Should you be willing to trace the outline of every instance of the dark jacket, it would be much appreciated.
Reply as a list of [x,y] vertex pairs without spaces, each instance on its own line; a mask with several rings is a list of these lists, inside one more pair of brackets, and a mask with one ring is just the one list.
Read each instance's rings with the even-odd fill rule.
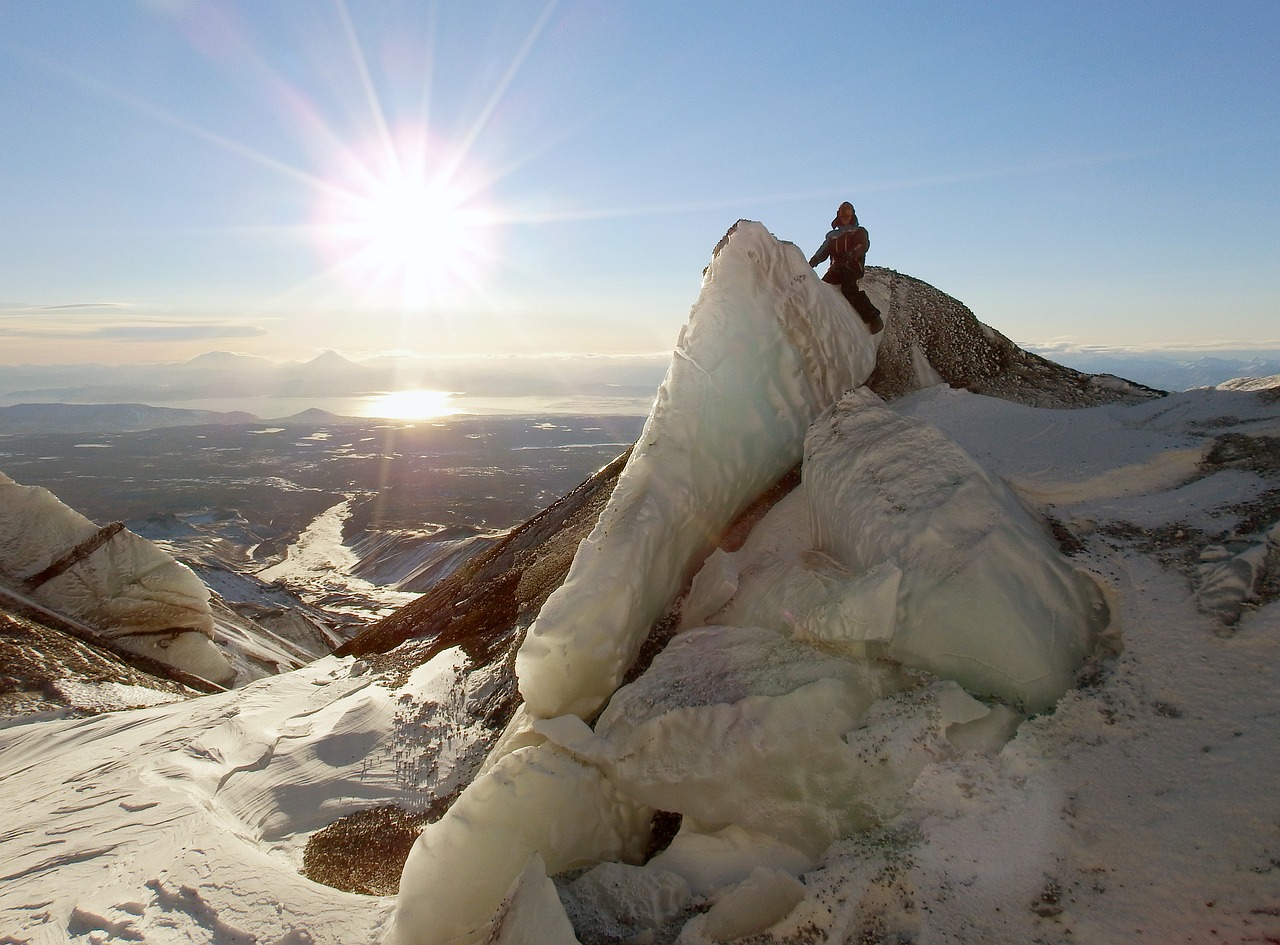
[[865,257],[870,245],[868,231],[858,223],[855,215],[852,222],[844,226],[838,226],[838,220],[833,220],[833,229],[828,233],[822,246],[809,261],[810,266],[816,267],[820,263],[830,257],[831,265],[823,277],[823,281],[834,284],[842,284],[847,281],[855,282],[865,275]]

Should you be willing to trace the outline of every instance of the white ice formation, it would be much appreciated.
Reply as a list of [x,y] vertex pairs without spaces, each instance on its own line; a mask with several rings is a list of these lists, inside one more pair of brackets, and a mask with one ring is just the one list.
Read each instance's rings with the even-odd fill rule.
[[[895,816],[924,765],[960,750],[996,751],[1026,712],[1049,707],[1068,687],[1103,615],[1098,595],[1057,553],[1047,532],[1014,497],[934,428],[900,415],[860,387],[873,367],[877,344],[838,293],[820,282],[795,246],[778,242],[758,224],[742,222],[718,249],[643,434],[595,530],[580,547],[568,577],[532,625],[516,662],[524,705],[483,771],[441,821],[425,828],[408,859],[389,939],[395,945],[470,945],[522,924],[520,902],[529,901],[528,928],[563,929],[540,871],[611,862],[608,872],[575,879],[560,892],[571,916],[601,911],[616,902],[631,941],[688,919],[680,942],[724,941],[767,929],[805,897],[804,876],[836,841]],[[738,552],[707,552],[738,513],[803,458],[801,485],[763,516]],[[666,612],[701,562],[682,610],[681,631],[636,680],[617,688],[655,620]],[[650,809],[679,813],[682,827],[668,849],[642,864]]]
[[425,828],[415,845],[403,873],[396,917],[397,942],[467,942],[470,934],[488,922],[496,906],[536,853],[552,873],[609,860],[636,860],[642,857],[652,811],[619,792],[598,768],[583,764],[550,744],[523,748],[503,757],[491,770],[471,784],[442,820]]
[[883,636],[869,635],[867,652],[958,681],[974,694],[997,697],[1033,711],[1048,708],[1067,690],[1100,625],[1104,607],[1096,585],[1061,557],[1046,527],[1030,516],[1008,488],[985,473],[967,454],[933,427],[896,414],[867,390],[853,392],[812,426],[806,445],[804,476],[815,545],[860,576],[887,566],[897,575],[895,628]]
[[214,627],[207,588],[192,571],[155,545],[127,530],[105,531],[42,487],[22,486],[0,472],[0,569],[12,584],[37,603],[81,622],[121,648],[225,686],[233,680],[235,671],[211,639]]
[[807,425],[846,390],[861,384],[873,370],[877,343],[840,294],[819,280],[796,245],[779,242],[758,223],[740,222],[714,257],[641,437],[598,524],[578,550],[564,585],[549,598],[530,630],[516,660],[521,692],[532,714],[546,718],[568,713],[590,718],[613,692],[657,617],[669,606],[688,576],[689,565],[707,553],[725,527],[754,498],[800,460]]

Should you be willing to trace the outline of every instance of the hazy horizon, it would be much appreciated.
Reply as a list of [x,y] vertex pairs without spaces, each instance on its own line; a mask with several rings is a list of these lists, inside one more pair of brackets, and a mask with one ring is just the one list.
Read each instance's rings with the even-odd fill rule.
[[[135,368],[182,365],[214,356],[261,361],[280,366],[308,364],[331,353],[357,365],[428,364],[436,363],[451,365],[474,363],[480,365],[542,364],[668,363],[672,349],[618,353],[549,351],[534,353],[478,353],[431,354],[390,352],[359,356],[329,347],[292,357],[275,357],[224,348],[212,348],[178,359],[137,360],[25,361],[4,360],[0,353],[0,369],[92,367]],[[1057,339],[1034,341],[1014,339],[1014,343],[1026,350],[1045,355],[1048,351],[1073,355],[1128,355],[1162,357],[1179,360],[1193,357],[1271,355],[1280,357],[1280,339],[1268,339],[1251,342],[1227,341],[1194,343],[1166,341],[1137,344],[1095,344]]]
[[[264,420],[284,418],[314,407],[342,416],[407,420],[459,415],[540,414],[646,415],[670,363],[670,352],[629,355],[587,355],[399,357],[381,356],[358,361],[329,351],[307,361],[283,361],[211,350],[186,361],[107,365],[87,363],[0,366],[0,409],[27,404],[145,404],[156,407],[250,413]],[[1157,389],[1175,391],[1216,385],[1239,377],[1280,375],[1280,346],[1125,346],[1079,345],[1059,340],[1045,344],[1022,344],[1025,349],[1083,373],[1116,375]]]

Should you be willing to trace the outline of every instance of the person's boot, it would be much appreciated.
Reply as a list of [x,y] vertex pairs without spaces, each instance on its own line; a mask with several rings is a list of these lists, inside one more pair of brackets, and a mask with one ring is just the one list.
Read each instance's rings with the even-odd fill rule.
[[876,334],[883,330],[884,326],[883,320],[879,313],[875,313],[869,317],[863,316],[863,319],[872,335]]

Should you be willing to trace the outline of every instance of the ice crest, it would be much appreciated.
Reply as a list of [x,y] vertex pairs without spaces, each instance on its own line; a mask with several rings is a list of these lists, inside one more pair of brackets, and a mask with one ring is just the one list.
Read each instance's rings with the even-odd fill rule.
[[0,573],[11,575],[34,601],[87,625],[101,637],[126,650],[222,685],[233,681],[236,672],[211,639],[214,627],[207,586],[188,568],[154,544],[117,525],[103,530],[42,487],[21,485],[0,472]]
[[860,385],[872,372],[878,343],[840,294],[819,280],[796,245],[777,241],[760,223],[742,221],[731,231],[712,261],[640,440],[594,530],[580,547],[564,585],[552,595],[531,627],[516,659],[521,692],[531,713],[546,718],[568,713],[589,717],[609,698],[633,660],[650,627],[680,591],[692,565],[706,555],[723,530],[744,507],[800,459],[807,425],[846,390]]

